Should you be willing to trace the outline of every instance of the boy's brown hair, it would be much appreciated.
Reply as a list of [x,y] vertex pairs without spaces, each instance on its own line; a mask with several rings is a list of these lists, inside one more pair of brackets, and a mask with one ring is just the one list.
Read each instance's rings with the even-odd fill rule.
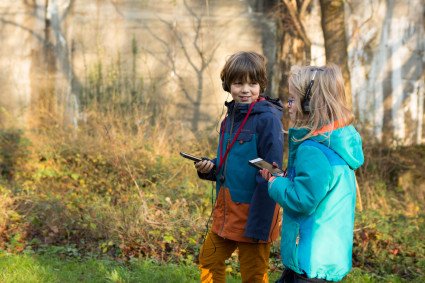
[[220,77],[222,81],[223,89],[228,92],[230,92],[230,85],[235,82],[239,81],[244,83],[245,82],[257,82],[260,86],[260,93],[264,92],[266,88],[268,80],[267,81],[266,66],[266,59],[263,55],[253,52],[240,51],[230,56],[227,60],[221,72]]

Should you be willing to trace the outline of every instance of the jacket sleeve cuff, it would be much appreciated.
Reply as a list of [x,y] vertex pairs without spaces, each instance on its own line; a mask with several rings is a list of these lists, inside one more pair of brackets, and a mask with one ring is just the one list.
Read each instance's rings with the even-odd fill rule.
[[197,171],[199,178],[205,180],[216,181],[216,175],[215,168],[213,168],[210,172],[206,173],[202,173],[198,171]]

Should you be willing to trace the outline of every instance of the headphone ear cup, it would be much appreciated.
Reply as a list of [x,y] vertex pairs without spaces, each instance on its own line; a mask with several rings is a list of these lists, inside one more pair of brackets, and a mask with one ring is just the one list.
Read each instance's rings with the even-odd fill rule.
[[305,96],[303,100],[301,103],[301,108],[304,114],[305,113],[307,114],[310,113],[310,98],[306,99]]
[[310,101],[311,100],[307,99],[304,98],[301,104],[302,109],[303,113],[309,113],[310,111]]
[[313,78],[309,83],[307,87],[307,89],[305,95],[301,104],[303,113],[309,113],[310,111],[310,104],[312,87],[314,82],[314,75]]
[[230,90],[225,82],[223,80],[222,84],[223,90],[227,92],[230,92]]

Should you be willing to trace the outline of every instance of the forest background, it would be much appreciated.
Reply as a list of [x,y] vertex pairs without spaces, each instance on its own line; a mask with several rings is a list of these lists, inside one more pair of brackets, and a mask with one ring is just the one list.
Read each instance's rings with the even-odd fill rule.
[[[217,127],[224,114],[223,102],[230,97],[220,88],[219,72],[227,56],[239,50],[253,50],[267,55],[270,80],[266,94],[287,101],[287,74],[291,65],[336,63],[342,68],[358,128],[364,138],[365,165],[356,172],[359,185],[354,238],[353,272],[346,278],[348,282],[423,282],[425,278],[425,224],[424,67],[424,3],[420,1],[264,0],[225,1],[191,0],[132,1],[128,0],[31,0],[0,0],[0,11],[0,178],[0,281],[9,282],[96,282],[144,282],[155,278],[172,282],[197,281],[196,259],[212,208],[214,185],[198,179],[192,163],[179,157],[179,150],[202,156],[214,156],[218,138]],[[276,277],[282,269],[277,242],[271,255],[271,277]],[[228,262],[229,280],[240,278],[235,253]],[[156,277],[152,270],[170,277]],[[75,270],[69,266],[69,262],[77,264]],[[286,114],[283,121],[286,128],[288,120]]]

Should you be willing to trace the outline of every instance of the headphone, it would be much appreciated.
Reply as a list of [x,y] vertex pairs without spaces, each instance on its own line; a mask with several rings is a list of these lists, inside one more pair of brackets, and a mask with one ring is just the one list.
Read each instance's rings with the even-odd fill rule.
[[310,108],[310,102],[312,94],[311,92],[312,86],[313,86],[315,77],[318,70],[319,69],[314,69],[314,72],[310,81],[307,87],[306,93],[301,103],[302,110],[304,114],[310,113],[311,109]]

